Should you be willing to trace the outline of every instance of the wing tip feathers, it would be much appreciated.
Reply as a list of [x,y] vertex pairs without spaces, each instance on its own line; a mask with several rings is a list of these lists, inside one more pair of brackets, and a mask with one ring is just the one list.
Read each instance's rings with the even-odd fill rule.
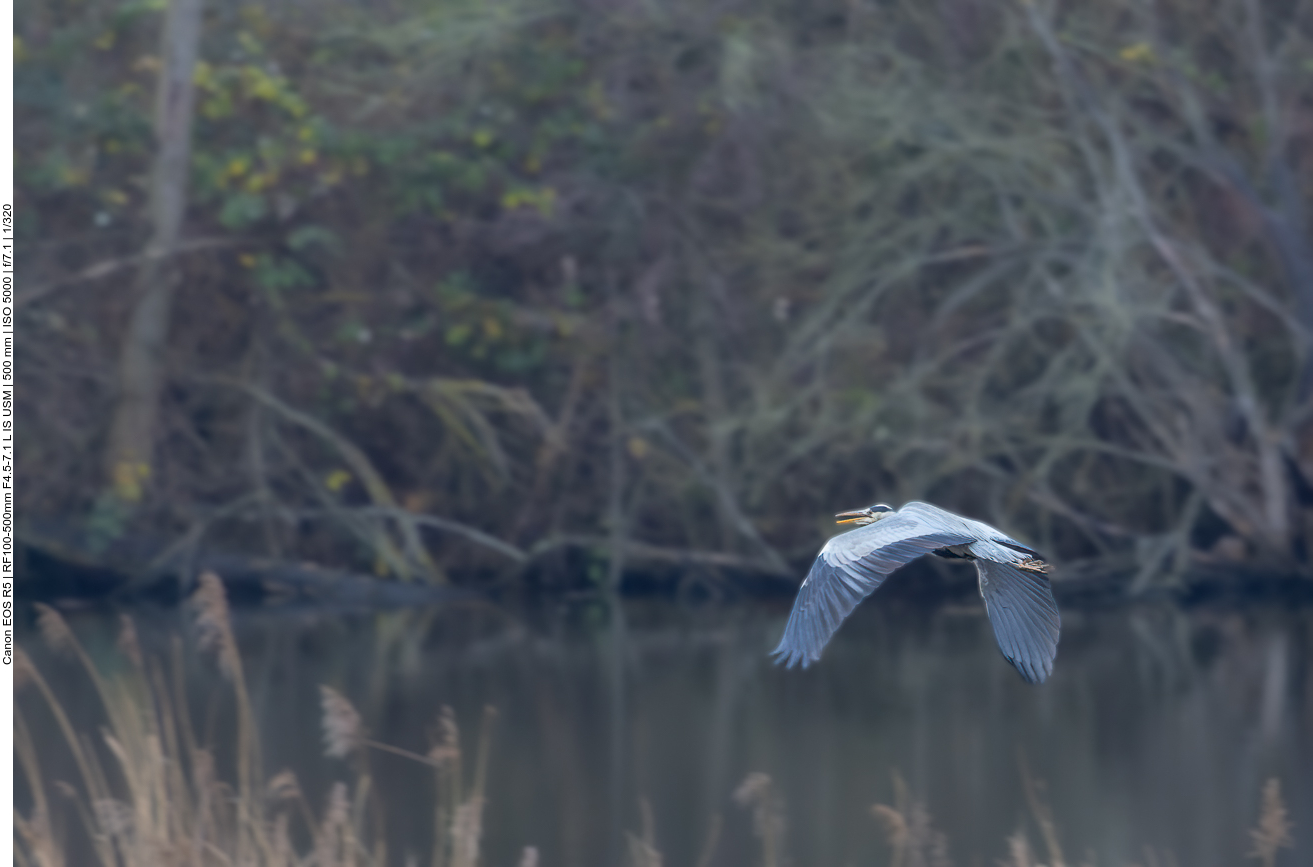
[[797,648],[787,647],[782,644],[770,653],[774,664],[783,666],[787,669],[792,669],[799,666],[804,670],[819,658],[819,654],[814,657]]

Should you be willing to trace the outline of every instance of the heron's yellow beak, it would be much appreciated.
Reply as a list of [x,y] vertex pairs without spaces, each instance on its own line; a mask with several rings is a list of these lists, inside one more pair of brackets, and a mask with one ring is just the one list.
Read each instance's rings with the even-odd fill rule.
[[864,518],[869,518],[870,516],[867,509],[856,510],[839,513],[835,515],[838,524],[852,523],[857,522]]

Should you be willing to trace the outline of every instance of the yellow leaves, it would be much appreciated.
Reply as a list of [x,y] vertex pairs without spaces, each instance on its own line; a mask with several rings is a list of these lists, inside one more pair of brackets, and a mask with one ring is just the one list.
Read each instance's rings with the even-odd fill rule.
[[265,48],[256,37],[255,35],[246,30],[238,31],[237,38],[237,42],[245,53],[250,56],[259,57],[266,54]]
[[60,182],[67,187],[84,186],[89,180],[89,172],[85,167],[66,164],[60,168],[59,175]]
[[128,203],[129,197],[121,190],[114,188],[110,188],[101,193],[102,200],[106,203],[113,206],[122,207]]
[[506,328],[503,328],[501,322],[493,317],[483,317],[483,336],[489,340],[500,340],[506,332]]
[[141,501],[144,491],[144,486],[150,475],[150,466],[143,462],[125,461],[116,463],[112,472],[112,483],[115,496],[122,502],[135,503]]
[[1152,46],[1147,41],[1139,41],[1126,46],[1117,53],[1123,61],[1130,63],[1154,63],[1157,58]]
[[554,210],[557,194],[553,187],[543,187],[538,189],[528,188],[513,188],[502,195],[500,204],[507,210],[513,210],[520,207],[532,207],[536,209],[545,217],[550,217]]
[[471,136],[471,141],[477,148],[485,149],[491,146],[495,140],[495,135],[490,130],[484,129],[477,129]]
[[328,473],[324,479],[324,485],[330,492],[337,493],[341,491],[355,477],[348,471],[341,468],[337,468]]
[[485,337],[489,340],[494,341],[500,339],[504,334],[504,329],[500,321],[493,317],[485,317],[482,321],[482,326]]
[[[211,120],[244,127],[243,143],[227,153],[211,153],[203,149],[197,160],[203,167],[204,180],[212,190],[226,190],[249,196],[261,196],[284,185],[288,178],[299,176],[304,168],[321,166],[326,160],[317,148],[320,119],[305,117],[310,111],[290,81],[274,68],[257,63],[216,64],[199,62],[193,77],[203,96],[199,105],[200,114]],[[329,186],[338,182],[345,167],[339,167],[333,175],[324,179]]]
[[263,171],[253,171],[253,164],[252,159],[244,155],[239,155],[231,158],[224,168],[222,181],[237,181],[245,177],[242,187],[249,193],[259,193],[275,184],[279,178],[278,170],[270,168]]
[[649,442],[642,437],[636,435],[630,437],[627,443],[627,452],[636,460],[643,460],[649,452],[651,447]]
[[254,98],[266,100],[270,102],[277,102],[282,94],[279,82],[259,67],[248,66],[243,68],[243,74],[249,95]]
[[116,33],[112,30],[107,30],[96,37],[93,41],[93,45],[100,50],[107,50],[113,47],[116,41]]
[[[193,76],[194,83],[210,97],[203,106],[204,113],[211,118],[225,117],[233,113],[235,100],[243,98],[276,106],[288,115],[300,119],[308,113],[308,108],[302,97],[294,91],[285,77],[256,64],[248,63],[237,66],[214,66],[201,60],[196,66]],[[159,68],[158,59],[151,58],[151,72]],[[145,69],[144,61],[138,60],[136,68]],[[309,140],[311,133],[302,140]],[[302,127],[303,132],[309,127]]]
[[594,81],[588,85],[585,95],[585,100],[589,108],[598,120],[608,120],[614,113],[600,81]]
[[262,100],[279,107],[294,117],[299,118],[304,116],[308,110],[304,100],[292,90],[287,80],[283,76],[272,74],[260,66],[249,64],[241,68],[242,83],[248,98]]
[[13,41],[13,59],[15,63],[20,63],[26,58],[26,52],[24,43],[20,36],[14,34]]
[[255,267],[258,261],[256,255],[245,253],[238,256],[238,260],[242,267],[250,269]]
[[246,181],[244,186],[247,191],[253,193],[258,193],[276,184],[279,177],[277,172],[272,170],[261,173],[252,174]]

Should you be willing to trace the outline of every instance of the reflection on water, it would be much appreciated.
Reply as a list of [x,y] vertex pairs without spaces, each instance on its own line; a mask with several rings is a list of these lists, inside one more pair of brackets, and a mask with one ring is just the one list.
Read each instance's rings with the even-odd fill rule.
[[[353,774],[347,763],[322,757],[317,685],[331,684],[355,703],[376,740],[424,752],[442,705],[451,705],[470,734],[485,704],[499,709],[489,777],[483,864],[514,865],[524,845],[537,845],[543,866],[624,864],[624,833],[641,829],[640,798],[650,803],[657,847],[670,865],[697,864],[714,817],[723,817],[711,864],[743,865],[761,862],[748,811],[734,802],[732,792],[751,771],[770,774],[785,802],[784,852],[794,865],[884,864],[889,853],[871,804],[894,802],[894,772],[928,809],[957,864],[991,864],[1006,854],[1006,838],[1021,827],[1040,845],[1018,767],[1024,761],[1050,804],[1068,860],[1102,864],[1145,863],[1240,864],[1246,859],[1264,780],[1280,776],[1298,847],[1277,863],[1311,863],[1313,854],[1313,610],[1066,610],[1056,673],[1045,687],[1029,687],[998,655],[988,623],[975,606],[930,611],[887,600],[862,606],[836,637],[821,663],[807,672],[776,670],[765,656],[783,626],[787,602],[692,607],[637,599],[617,608],[600,601],[548,604],[514,612],[478,603],[442,609],[351,615],[239,612],[237,626],[251,691],[262,722],[266,770],[291,767],[311,794]],[[411,850],[424,864],[429,850],[433,782],[429,771],[398,757],[376,752],[369,757],[381,793],[395,863]],[[25,645],[66,701],[75,724],[89,733],[102,723],[99,709],[73,665],[51,659],[30,636]],[[186,657],[196,725],[222,744],[228,698],[208,660]],[[107,668],[118,665],[112,616],[86,613],[69,618],[93,654]],[[165,656],[172,636],[187,631],[183,612],[134,612],[144,645]],[[61,751],[57,731],[46,730],[48,754]],[[24,694],[19,707],[35,715],[35,698]]]

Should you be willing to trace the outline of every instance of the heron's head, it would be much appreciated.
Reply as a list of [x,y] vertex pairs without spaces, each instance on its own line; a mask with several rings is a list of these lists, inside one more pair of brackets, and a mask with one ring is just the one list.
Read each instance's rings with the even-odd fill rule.
[[841,524],[850,523],[860,526],[873,523],[894,513],[891,507],[881,502],[865,508],[836,514],[837,522]]

